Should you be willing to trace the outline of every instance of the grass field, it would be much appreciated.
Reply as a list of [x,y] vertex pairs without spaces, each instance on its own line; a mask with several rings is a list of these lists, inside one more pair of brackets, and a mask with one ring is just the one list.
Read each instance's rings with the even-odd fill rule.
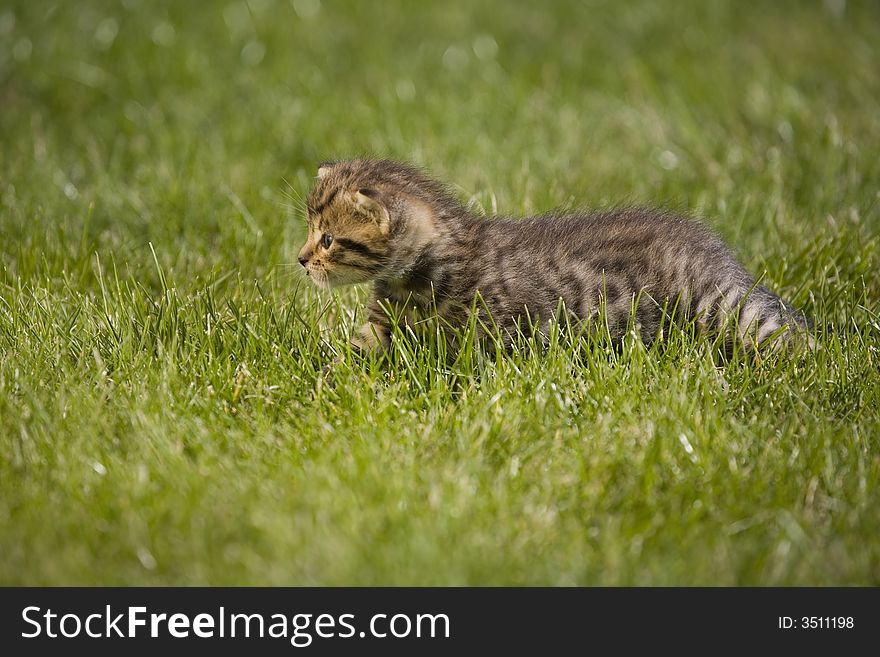
[[[187,2],[11,2],[0,11],[0,584],[726,584],[880,584],[880,12],[873,2],[337,2],[264,0]],[[678,331],[661,350],[629,340],[617,351],[593,336],[583,350],[557,344],[495,360],[471,350],[450,364],[435,349],[400,347],[386,363],[345,359],[329,383],[319,381],[321,367],[345,348],[367,292],[353,289],[332,295],[311,289],[294,265],[305,231],[296,200],[307,192],[320,160],[366,154],[413,160],[455,184],[461,198],[479,211],[520,214],[574,206],[658,205],[705,217],[755,273],[817,320],[822,350],[793,357],[737,360],[719,369],[708,345]]]

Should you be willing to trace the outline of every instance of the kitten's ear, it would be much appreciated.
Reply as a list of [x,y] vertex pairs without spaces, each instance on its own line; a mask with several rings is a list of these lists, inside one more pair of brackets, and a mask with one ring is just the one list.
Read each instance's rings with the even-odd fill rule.
[[319,180],[323,179],[329,174],[333,167],[337,163],[330,161],[320,162],[318,169],[317,176]]
[[383,234],[388,232],[390,224],[390,217],[387,209],[382,201],[380,192],[374,189],[366,188],[361,188],[356,191],[354,195],[354,202],[361,212],[374,220]]

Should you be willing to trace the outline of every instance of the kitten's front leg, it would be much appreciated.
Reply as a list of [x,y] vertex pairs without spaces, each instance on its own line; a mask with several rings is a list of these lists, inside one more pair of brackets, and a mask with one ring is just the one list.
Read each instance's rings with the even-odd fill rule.
[[377,323],[372,321],[369,321],[359,329],[358,334],[352,341],[353,346],[362,352],[371,352],[382,353],[390,346],[390,332],[388,327],[381,323]]
[[388,317],[375,293],[367,305],[367,322],[359,329],[358,334],[351,342],[359,351],[381,353],[385,351],[390,345],[390,326]]
[[[370,353],[382,354],[390,345],[390,328],[388,320],[376,299],[372,299],[368,307],[368,320],[358,331],[357,335],[352,338],[351,344],[355,351],[363,355]],[[322,376],[326,378],[332,377],[332,372],[342,360],[342,355],[336,357],[322,369]]]

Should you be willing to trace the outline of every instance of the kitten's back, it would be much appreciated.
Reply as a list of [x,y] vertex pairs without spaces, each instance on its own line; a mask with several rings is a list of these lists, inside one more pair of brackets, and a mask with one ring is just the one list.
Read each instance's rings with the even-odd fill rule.
[[742,267],[720,238],[704,224],[667,212],[644,209],[621,209],[597,213],[550,214],[524,219],[485,219],[474,222],[469,232],[473,244],[486,244],[485,255],[473,263],[475,283],[481,294],[507,301],[501,311],[515,315],[517,301],[526,304],[532,317],[546,317],[554,312],[560,298],[580,320],[593,319],[602,308],[610,327],[625,328],[635,305],[636,324],[646,341],[654,338],[666,314],[675,309],[676,320],[696,320],[702,330],[722,330],[726,324],[740,325],[735,329],[746,342],[761,342],[787,323],[803,323],[788,305],[762,286]]

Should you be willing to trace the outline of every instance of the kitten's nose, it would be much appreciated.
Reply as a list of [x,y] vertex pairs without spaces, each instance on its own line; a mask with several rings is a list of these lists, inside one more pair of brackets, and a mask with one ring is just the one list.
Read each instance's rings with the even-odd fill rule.
[[299,255],[298,259],[299,263],[304,267],[305,267],[308,261],[308,258]]

